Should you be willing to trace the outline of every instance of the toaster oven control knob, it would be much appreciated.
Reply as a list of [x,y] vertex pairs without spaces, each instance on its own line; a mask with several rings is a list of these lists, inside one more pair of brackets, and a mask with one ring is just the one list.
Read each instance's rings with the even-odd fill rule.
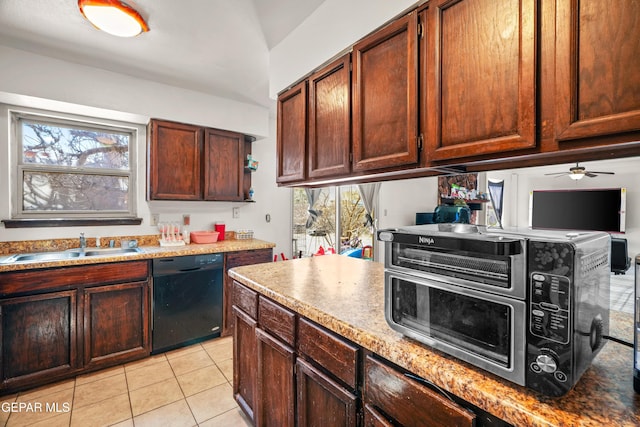
[[542,354],[537,356],[536,363],[542,372],[549,373],[554,373],[557,369],[557,363],[554,357],[550,355],[546,354]]

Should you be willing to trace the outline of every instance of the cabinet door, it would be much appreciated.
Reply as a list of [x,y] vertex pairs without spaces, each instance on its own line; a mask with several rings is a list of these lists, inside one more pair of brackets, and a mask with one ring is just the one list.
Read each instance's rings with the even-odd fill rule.
[[314,74],[309,78],[308,177],[313,178],[348,174],[350,170],[351,130],[350,61],[350,54],[348,54]]
[[203,128],[180,123],[152,120],[150,124],[150,138],[148,175],[149,195],[149,200],[202,200],[202,162]]
[[307,111],[307,85],[306,81],[297,85],[280,95],[277,102],[277,173],[276,182],[281,183],[303,180],[305,176],[306,165]]
[[149,289],[148,282],[142,282],[94,287],[84,289],[84,329],[85,333],[84,348],[84,362],[87,369],[120,363],[149,355],[150,351],[149,326]]
[[205,165],[204,178],[205,176],[204,195],[204,200],[239,201],[244,200],[243,182],[244,178],[244,138],[242,134],[211,129],[206,129],[204,139]]
[[640,129],[640,42],[640,21],[640,3],[636,0],[618,0],[613,2],[566,0],[558,0],[557,4],[556,33],[556,136],[561,141],[623,133]]
[[417,38],[418,29],[416,12],[413,12],[365,38],[353,46],[353,74],[352,88],[353,96],[353,170],[364,171],[397,166],[416,164],[418,160],[418,132],[417,59],[418,55]]
[[233,332],[234,317],[232,315],[232,287],[233,281],[226,273],[229,269],[244,265],[249,265],[261,263],[272,262],[273,253],[273,249],[259,249],[257,250],[230,252],[225,254],[225,272],[223,294],[223,330],[220,336],[230,336]]
[[71,290],[24,297],[10,298],[0,301],[1,329],[1,388],[3,392],[31,385],[37,385],[67,376],[77,369],[79,364],[76,319],[76,290]]
[[355,395],[344,388],[307,362],[302,359],[298,358],[296,363],[297,367],[297,425],[301,426],[316,427],[332,426],[355,427],[357,422],[357,399]]
[[255,424],[258,427],[274,426],[283,427],[295,425],[295,397],[294,364],[295,357],[294,350],[258,327],[256,331],[257,347],[257,378]]
[[233,395],[238,404],[245,414],[254,422],[254,416],[256,387],[257,375],[256,371],[257,367],[256,344],[256,328],[257,322],[241,310],[234,306],[232,310],[234,318],[233,363]]
[[536,147],[536,53],[538,36],[537,9],[538,0],[498,0],[489,2],[484,0],[439,0],[430,2],[424,15],[426,24],[422,49],[426,71],[422,72],[426,86],[422,94],[423,112],[426,116],[427,129],[426,140],[428,156],[432,160],[454,159]]

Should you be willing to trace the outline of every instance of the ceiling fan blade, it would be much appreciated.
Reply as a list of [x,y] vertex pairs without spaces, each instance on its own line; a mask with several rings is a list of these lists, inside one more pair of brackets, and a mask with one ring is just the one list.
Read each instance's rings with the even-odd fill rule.
[[589,173],[598,174],[604,174],[613,175],[616,173],[612,172],[605,172],[593,171],[589,171]]
[[597,177],[597,174],[596,174],[592,172],[586,172],[584,175],[591,178],[596,177]]
[[567,172],[560,172],[556,173],[546,173],[545,176],[550,176],[555,175],[560,176],[568,174]]

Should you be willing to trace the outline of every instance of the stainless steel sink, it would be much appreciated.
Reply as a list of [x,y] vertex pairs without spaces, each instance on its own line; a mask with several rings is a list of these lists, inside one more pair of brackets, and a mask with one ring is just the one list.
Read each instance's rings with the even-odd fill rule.
[[62,252],[54,252],[32,253],[19,254],[11,256],[3,260],[2,263],[5,264],[18,262],[25,261],[52,261],[68,259],[77,258],[81,255],[77,252],[70,252],[64,251]]
[[0,258],[0,264],[8,264],[27,261],[55,261],[85,257],[105,256],[122,255],[140,253],[145,252],[140,248],[106,248],[102,249],[94,248],[89,249],[73,249],[64,251],[46,252],[30,253],[18,254],[3,258]]
[[98,248],[85,249],[84,256],[90,257],[93,256],[123,255],[130,254],[141,253],[145,252],[141,249],[136,247],[137,248],[112,248],[96,249]]

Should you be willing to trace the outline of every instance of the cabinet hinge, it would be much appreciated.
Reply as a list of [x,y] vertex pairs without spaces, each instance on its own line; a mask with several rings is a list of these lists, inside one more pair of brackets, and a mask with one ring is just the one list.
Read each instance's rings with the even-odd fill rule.
[[353,154],[351,151],[349,154],[349,162],[352,162],[353,160]]
[[423,134],[420,134],[417,138],[417,143],[418,151],[421,151],[423,146]]

